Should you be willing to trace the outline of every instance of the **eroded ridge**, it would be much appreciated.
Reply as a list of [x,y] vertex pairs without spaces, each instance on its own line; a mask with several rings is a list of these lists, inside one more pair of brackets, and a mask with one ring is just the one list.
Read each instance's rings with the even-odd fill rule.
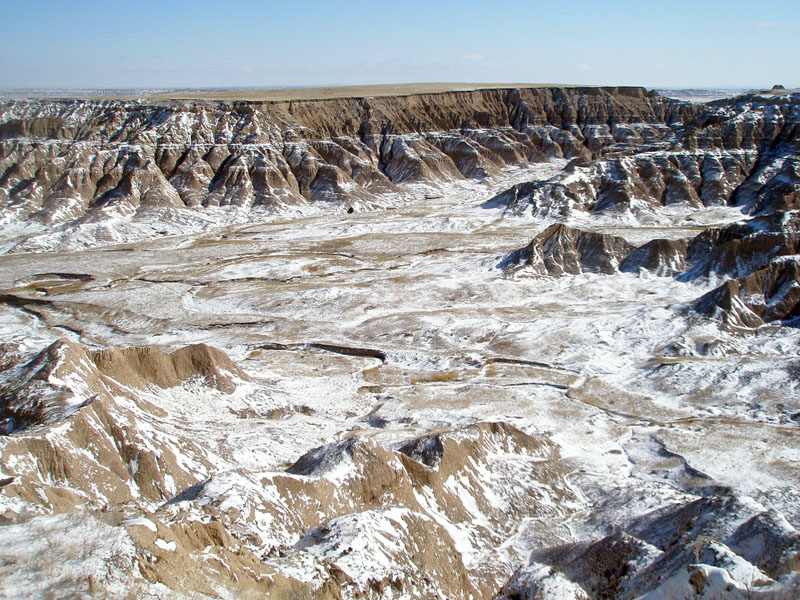
[[0,106],[0,181],[5,229],[0,274],[0,514],[2,588],[13,596],[393,598],[795,598],[798,590],[800,421],[797,238],[798,96],[750,96],[698,105],[669,100],[639,88],[535,88],[294,102],[126,101],[10,102]]

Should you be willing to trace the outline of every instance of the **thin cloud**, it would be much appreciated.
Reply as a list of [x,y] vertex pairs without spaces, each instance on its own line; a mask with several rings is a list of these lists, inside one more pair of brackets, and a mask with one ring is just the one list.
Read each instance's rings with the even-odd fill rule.
[[780,27],[780,24],[775,22],[769,21],[757,21],[755,27],[761,29],[771,29]]
[[580,70],[591,70],[591,65],[585,63],[581,63],[577,65],[576,64],[576,68]]
[[478,53],[473,53],[469,54],[461,55],[461,59],[469,61],[479,61],[483,60],[484,56],[482,54]]

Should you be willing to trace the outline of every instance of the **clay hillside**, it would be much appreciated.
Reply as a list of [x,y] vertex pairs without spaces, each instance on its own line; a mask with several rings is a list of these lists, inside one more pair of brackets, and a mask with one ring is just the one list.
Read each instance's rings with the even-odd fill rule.
[[211,598],[601,600],[794,599],[800,591],[800,93],[779,88],[701,103],[677,100],[644,88],[537,85],[418,84],[399,86],[168,93],[144,96],[6,100],[0,106],[0,598]]

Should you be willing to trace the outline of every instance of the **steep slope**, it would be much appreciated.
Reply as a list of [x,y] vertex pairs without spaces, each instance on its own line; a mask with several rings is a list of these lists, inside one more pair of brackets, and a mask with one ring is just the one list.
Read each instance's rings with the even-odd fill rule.
[[563,174],[546,181],[520,184],[498,195],[490,204],[507,206],[510,211],[544,217],[565,218],[575,213],[588,212],[597,217],[611,217],[643,222],[659,220],[659,212],[665,207],[680,207],[687,209],[730,204],[741,206],[743,211],[758,214],[795,209],[800,182],[798,175],[798,132],[800,128],[800,94],[776,99],[754,96],[716,102],[684,112],[680,128],[676,127],[671,145],[654,148],[641,143],[632,151],[616,152],[593,162],[577,161],[568,167]]
[[195,469],[202,471],[208,467],[201,450],[190,440],[163,434],[153,435],[144,427],[142,416],[155,420],[164,412],[140,396],[148,387],[167,388],[195,379],[228,393],[248,378],[221,351],[202,345],[186,347],[167,355],[153,348],[109,349],[92,353],[80,344],[59,340],[31,357],[8,348],[4,358],[7,364],[0,386],[3,419],[0,430],[5,437],[0,444],[0,469],[9,477],[3,488],[7,518],[27,502],[61,512],[80,505],[116,505],[134,501],[152,502],[164,499],[196,481]]
[[686,258],[689,268],[682,279],[689,280],[699,277],[717,276],[730,277],[745,276],[765,266],[774,258],[795,255],[798,251],[798,228],[800,224],[800,214],[796,211],[787,211],[759,217],[722,227],[709,228],[691,240],[688,246]]
[[780,321],[791,322],[800,315],[800,264],[796,256],[782,260],[776,259],[763,268],[754,271],[743,277],[728,280],[719,287],[698,299],[694,306],[698,312],[718,318],[726,325],[734,328],[741,327],[757,327],[767,322]]
[[424,94],[412,96],[268,103],[174,102],[158,105],[136,102],[96,101],[8,102],[0,105],[0,197],[5,222],[32,220],[50,225],[93,222],[104,217],[144,215],[158,208],[221,207],[281,209],[299,204],[325,205],[340,211],[352,206],[370,206],[404,182],[429,182],[496,175],[502,167],[559,156],[593,156],[642,144],[670,143],[693,108],[634,88],[541,88]]
[[0,257],[0,427],[0,586],[8,596],[276,597],[377,600],[423,598],[652,598],[797,597],[798,579],[800,373],[796,202],[798,96],[746,97],[702,106],[668,100],[638,88],[535,88],[294,102],[84,101],[13,102],[0,105],[0,180],[4,240]]
[[530,566],[520,569],[502,591],[499,598],[548,598],[542,592],[558,572],[561,578],[560,586],[566,598],[713,598],[789,598],[793,592],[778,584],[778,580],[793,581],[794,591],[799,583],[795,567],[800,545],[800,535],[789,523],[772,511],[725,496],[713,496],[644,516],[626,529],[597,541],[562,546],[533,554]]
[[[111,348],[97,352],[87,352],[80,346],[61,339],[47,347],[25,363],[7,367],[0,382],[1,406],[0,434],[6,435],[35,426],[50,425],[64,420],[99,397],[110,401],[118,388],[145,388],[149,384],[163,388],[172,387],[192,378],[202,378],[205,383],[222,391],[231,392],[235,387],[234,378],[247,381],[248,377],[221,351],[201,344],[182,348],[167,356],[154,348]],[[15,359],[3,357],[10,362]]]
[[549,227],[535,237],[528,246],[509,256],[503,266],[524,265],[537,274],[548,274],[554,276],[569,274],[575,275],[583,272],[612,273],[618,270],[620,262],[634,249],[624,239],[606,234],[600,234],[582,231],[559,224]]

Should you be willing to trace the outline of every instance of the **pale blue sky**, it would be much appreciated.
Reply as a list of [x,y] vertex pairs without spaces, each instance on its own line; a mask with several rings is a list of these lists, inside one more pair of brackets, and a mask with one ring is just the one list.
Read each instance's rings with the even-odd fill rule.
[[800,0],[782,0],[763,2],[683,0],[654,2],[617,0],[535,2],[439,1],[432,0],[324,2],[313,0],[294,2],[144,0],[136,2],[73,0],[0,0],[0,87],[179,87],[320,85],[436,81],[625,84],[653,87],[708,86],[764,87],[776,83],[800,87]]

